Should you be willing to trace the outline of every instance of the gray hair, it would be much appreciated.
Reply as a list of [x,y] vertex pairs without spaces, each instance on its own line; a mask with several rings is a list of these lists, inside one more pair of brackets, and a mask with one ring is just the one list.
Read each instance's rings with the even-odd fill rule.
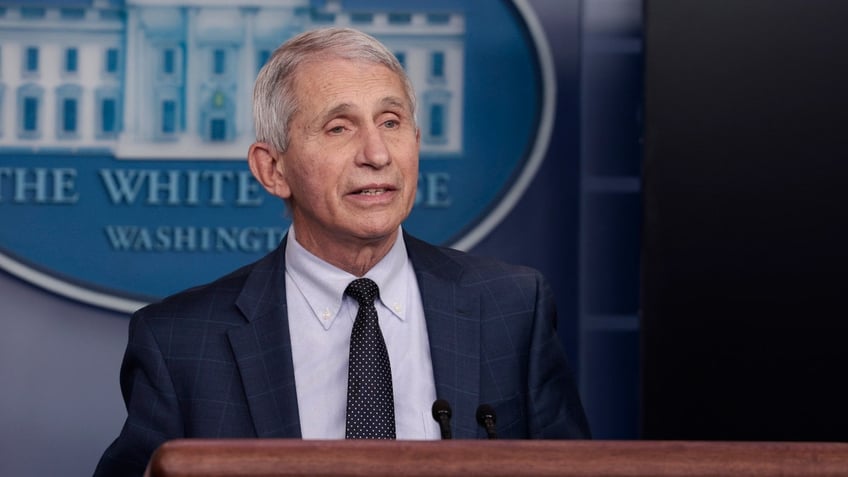
[[307,31],[288,40],[276,49],[258,75],[253,91],[253,116],[257,142],[270,143],[278,152],[285,152],[288,146],[290,121],[299,108],[298,99],[294,90],[294,79],[297,68],[304,63],[323,58],[338,58],[373,63],[386,66],[402,80],[413,118],[415,118],[416,102],[413,86],[404,69],[395,56],[381,43],[371,36],[354,29],[333,27]]

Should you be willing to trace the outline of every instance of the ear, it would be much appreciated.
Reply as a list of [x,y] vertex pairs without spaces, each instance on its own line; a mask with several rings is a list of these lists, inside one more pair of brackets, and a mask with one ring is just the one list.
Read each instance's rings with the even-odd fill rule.
[[277,152],[272,146],[266,143],[257,142],[251,145],[248,154],[248,161],[251,172],[260,184],[271,194],[286,200],[291,196],[291,190],[286,179],[284,164],[281,159],[282,155]]

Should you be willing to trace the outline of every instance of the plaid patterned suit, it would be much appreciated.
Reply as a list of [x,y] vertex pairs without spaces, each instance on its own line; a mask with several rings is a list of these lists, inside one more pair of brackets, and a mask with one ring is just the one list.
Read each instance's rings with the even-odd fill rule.
[[[168,439],[190,437],[301,437],[286,310],[284,244],[269,255],[212,283],[182,292],[136,312],[130,322],[129,341],[121,371],[121,386],[129,414],[120,435],[105,452],[94,475],[141,475],[154,449]],[[498,434],[501,439],[544,438],[589,438],[589,430],[572,375],[554,328],[556,317],[551,291],[538,271],[433,246],[405,234],[406,245],[416,273],[426,316],[437,395],[453,407],[452,429],[455,438],[485,438],[485,431],[476,423],[475,412],[480,403],[491,404],[497,412]]]

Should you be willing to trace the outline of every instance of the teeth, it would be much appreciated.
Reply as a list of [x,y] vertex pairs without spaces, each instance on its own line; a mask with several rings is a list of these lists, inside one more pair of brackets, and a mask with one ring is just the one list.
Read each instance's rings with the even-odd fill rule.
[[367,195],[376,195],[385,192],[385,189],[365,189],[360,192],[360,194]]

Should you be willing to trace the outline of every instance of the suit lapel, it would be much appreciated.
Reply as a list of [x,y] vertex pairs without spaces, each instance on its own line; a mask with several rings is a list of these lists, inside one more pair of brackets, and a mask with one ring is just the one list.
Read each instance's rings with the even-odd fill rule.
[[301,437],[286,304],[285,281],[285,238],[276,250],[258,262],[250,271],[236,305],[248,322],[242,327],[231,329],[228,335],[241,375],[250,411],[258,437]]
[[480,364],[480,334],[479,297],[459,285],[462,269],[460,265],[435,247],[405,234],[407,250],[414,267],[422,299],[430,346],[437,397],[448,401],[452,408],[453,433],[456,438],[475,438],[479,434],[476,422],[476,409],[479,404]]
[[[259,261],[250,271],[236,305],[248,322],[244,326],[230,330],[228,334],[240,372],[250,411],[258,437],[301,437],[285,293],[285,238],[276,251]],[[459,285],[462,267],[439,249],[405,234],[407,250],[414,267],[422,299],[429,339],[437,397],[447,400],[453,409],[453,429],[455,438],[474,438],[479,435],[475,415],[479,400],[480,372],[480,320],[479,297]]]

